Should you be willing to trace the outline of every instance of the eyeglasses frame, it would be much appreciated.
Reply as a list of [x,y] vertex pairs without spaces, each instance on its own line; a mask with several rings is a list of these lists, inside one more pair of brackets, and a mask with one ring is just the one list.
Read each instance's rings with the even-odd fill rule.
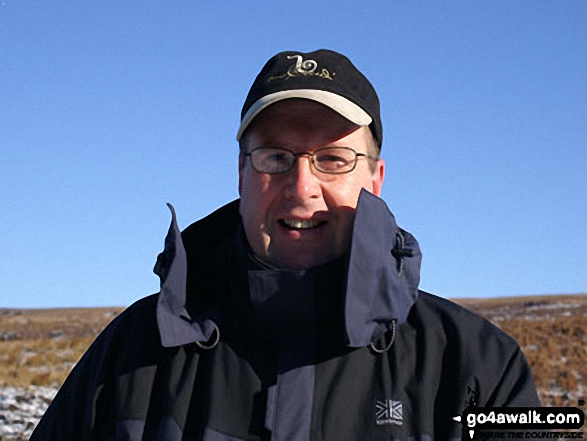
[[[350,173],[355,170],[358,163],[359,158],[364,157],[371,160],[377,161],[379,159],[366,153],[357,152],[352,147],[339,146],[331,146],[320,148],[312,152],[308,151],[304,152],[296,153],[286,148],[280,147],[271,147],[263,146],[252,149],[249,153],[241,150],[240,153],[245,157],[251,157],[251,165],[256,172],[274,175],[284,174],[290,172],[294,167],[299,157],[305,156],[309,156],[310,162],[315,170],[321,173],[331,175],[338,175]],[[271,149],[282,150],[291,153],[294,158],[291,168],[278,172],[269,172],[258,170],[255,166],[252,160],[252,155],[256,150]],[[354,165],[349,170],[338,172],[331,172],[320,170],[315,163],[315,154],[321,151],[328,150],[331,149],[342,149],[352,151],[355,155]]]

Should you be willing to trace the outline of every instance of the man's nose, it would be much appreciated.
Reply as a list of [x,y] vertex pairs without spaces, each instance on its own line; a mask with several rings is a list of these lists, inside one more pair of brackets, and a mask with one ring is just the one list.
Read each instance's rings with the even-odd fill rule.
[[288,174],[288,180],[286,190],[287,197],[291,199],[304,200],[318,197],[320,192],[319,180],[315,173],[317,172],[313,169],[311,156],[307,155],[299,155],[296,159],[293,169]]

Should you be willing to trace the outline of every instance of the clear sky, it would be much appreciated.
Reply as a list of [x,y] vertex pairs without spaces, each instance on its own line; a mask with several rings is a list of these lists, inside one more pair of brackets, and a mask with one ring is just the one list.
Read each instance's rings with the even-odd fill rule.
[[165,202],[174,204],[182,228],[237,197],[237,130],[241,107],[251,83],[266,60],[279,51],[330,48],[346,54],[371,79],[381,98],[387,175],[383,195],[401,227],[415,234],[423,251],[421,288],[447,298],[587,292],[587,0],[402,1],[398,0],[359,1],[339,0],[281,2],[245,0],[118,1],[0,0],[0,307],[124,306],[158,290],[158,278],[151,272],[157,255],[162,249],[170,218]]

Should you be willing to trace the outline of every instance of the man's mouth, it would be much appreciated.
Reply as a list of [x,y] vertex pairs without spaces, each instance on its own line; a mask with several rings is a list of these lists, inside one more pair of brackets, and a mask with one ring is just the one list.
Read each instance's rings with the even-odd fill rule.
[[320,220],[310,220],[288,219],[279,219],[279,224],[286,228],[294,230],[304,230],[316,228],[325,225],[328,221]]

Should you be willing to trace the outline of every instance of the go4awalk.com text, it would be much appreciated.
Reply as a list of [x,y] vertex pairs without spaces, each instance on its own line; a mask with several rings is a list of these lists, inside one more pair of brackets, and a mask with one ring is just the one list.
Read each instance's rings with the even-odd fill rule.
[[559,432],[559,430],[573,430],[580,429],[584,426],[585,413],[579,408],[570,407],[534,408],[491,408],[469,407],[460,417],[454,418],[462,424],[469,439],[478,438],[532,439],[583,438],[583,432]]

